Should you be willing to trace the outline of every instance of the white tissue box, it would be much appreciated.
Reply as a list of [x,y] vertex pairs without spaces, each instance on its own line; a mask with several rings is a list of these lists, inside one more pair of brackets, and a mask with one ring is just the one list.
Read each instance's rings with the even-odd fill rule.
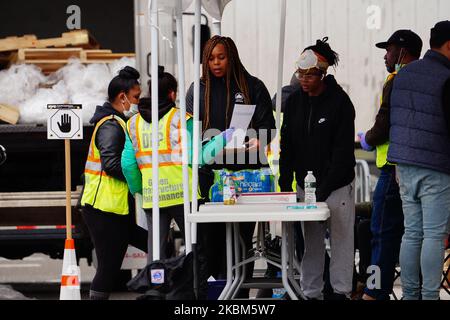
[[280,192],[278,193],[274,192],[272,193],[242,193],[238,198],[237,203],[240,204],[268,203],[297,203],[296,192]]

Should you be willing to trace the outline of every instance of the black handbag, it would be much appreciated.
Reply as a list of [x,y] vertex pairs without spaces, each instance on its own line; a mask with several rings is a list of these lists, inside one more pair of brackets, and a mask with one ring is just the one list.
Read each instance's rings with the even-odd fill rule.
[[143,269],[131,280],[127,284],[128,290],[144,294],[136,299],[141,300],[195,300],[195,294],[193,288],[193,257],[192,252],[186,255],[185,254],[172,258],[164,260],[158,260],[149,264]]

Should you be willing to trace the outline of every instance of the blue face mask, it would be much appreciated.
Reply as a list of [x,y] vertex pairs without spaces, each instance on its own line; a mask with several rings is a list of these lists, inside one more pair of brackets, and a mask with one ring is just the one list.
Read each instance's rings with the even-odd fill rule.
[[395,64],[395,72],[397,72],[398,73],[404,65],[402,62],[402,61],[404,57],[404,53],[403,55],[404,49],[402,48],[400,52],[399,59],[398,58],[398,63]]

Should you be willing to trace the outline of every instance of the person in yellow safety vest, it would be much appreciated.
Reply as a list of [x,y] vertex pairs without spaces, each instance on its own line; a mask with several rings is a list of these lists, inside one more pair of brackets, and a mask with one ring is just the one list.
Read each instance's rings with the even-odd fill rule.
[[141,92],[138,80],[140,75],[134,68],[126,67],[110,82],[108,89],[109,101],[102,106],[98,106],[90,122],[96,126],[92,136],[84,172],[85,182],[81,201],[82,207],[82,216],[87,226],[96,252],[97,262],[96,273],[91,285],[90,300],[101,300],[108,299],[120,273],[122,262],[129,243],[142,250],[147,251],[146,231],[135,224],[133,207],[129,205],[129,190],[121,169],[121,156],[125,141],[126,120],[134,111],[133,103],[137,103]]
[[[176,106],[177,81],[171,74],[164,72],[164,67],[159,67],[158,81],[159,89],[159,104],[158,108],[159,122],[159,196],[160,218],[160,259],[169,258],[167,241],[171,220],[174,219],[184,236],[183,178],[182,169],[181,112]],[[143,204],[148,220],[148,247],[152,248],[152,215],[153,199],[152,176],[152,131],[151,98],[142,98],[138,106],[139,112],[127,122],[127,135],[125,147],[122,156],[122,168],[132,194],[139,193],[143,194]],[[213,138],[201,148],[200,165],[211,162],[221,152],[232,136],[234,129],[228,129]],[[187,114],[188,157],[192,160],[192,152],[193,120],[191,115]],[[152,259],[152,255],[148,255],[149,263]],[[189,176],[191,180],[191,170],[189,166]],[[191,184],[188,190],[192,195]]]
[[[287,98],[296,91],[301,89],[300,84],[294,72],[289,85],[285,86],[281,89],[281,104],[280,125],[280,129],[283,125],[283,120],[284,110],[286,103]],[[267,147],[267,160],[271,169],[274,173],[279,171],[278,166],[275,166],[273,162],[274,158],[273,152],[275,141],[272,141]],[[273,118],[276,118],[276,112],[277,94],[275,94],[272,99]],[[297,192],[297,181],[294,176],[292,184],[292,191]],[[280,192],[281,190],[279,185],[275,186],[277,192]]]
[[393,287],[395,266],[398,262],[401,241],[404,230],[404,220],[402,206],[398,184],[396,180],[395,165],[387,161],[387,157],[389,145],[390,123],[390,100],[394,79],[401,67],[419,58],[422,50],[422,41],[418,35],[409,30],[397,30],[386,42],[378,43],[376,47],[386,49],[385,62],[389,74],[384,85],[380,106],[374,126],[367,132],[358,134],[363,150],[372,151],[375,146],[377,151],[376,164],[381,171],[373,197],[373,206],[371,219],[372,249],[371,264],[380,267],[381,284],[380,288],[372,289],[366,288],[362,300],[389,300]]
[[[290,95],[301,88],[301,87],[299,82],[294,72],[290,81],[290,84],[283,87],[282,86],[281,101],[280,128],[281,128],[283,123],[283,118],[285,107],[286,101]],[[274,155],[273,150],[275,147],[276,140],[275,142],[275,138],[267,147],[266,154],[267,152],[267,158],[269,165],[271,169],[274,174],[278,174],[279,170],[279,166],[274,164]],[[273,110],[274,118],[276,118],[276,101],[277,95],[276,93],[272,99],[272,106]],[[293,192],[296,192],[297,184],[296,178],[294,176],[292,187]],[[281,192],[280,186],[277,184],[275,187],[277,192]]]

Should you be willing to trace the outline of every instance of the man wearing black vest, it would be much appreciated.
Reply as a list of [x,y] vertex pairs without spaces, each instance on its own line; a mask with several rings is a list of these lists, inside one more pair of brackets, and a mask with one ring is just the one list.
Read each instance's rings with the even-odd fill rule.
[[[444,252],[444,241],[448,236],[450,221],[450,75],[450,21],[441,21],[431,30],[430,49],[425,55],[423,59],[409,64],[400,71],[395,79],[391,99],[391,113],[390,146],[388,154],[388,162],[397,163],[400,189],[405,220],[405,229],[400,252],[400,261],[403,296],[405,300],[438,300]],[[422,286],[420,284],[420,273],[423,277]]]
[[387,70],[389,74],[384,84],[379,111],[376,117],[375,123],[371,129],[365,133],[359,133],[362,148],[367,151],[371,151],[376,148],[376,165],[380,170],[380,174],[373,197],[373,207],[371,219],[371,230],[372,234],[371,249],[371,265],[379,267],[381,279],[381,286],[377,288],[365,288],[363,298],[365,300],[389,300],[393,288],[395,268],[399,260],[400,245],[404,230],[404,221],[401,198],[395,174],[395,166],[387,161],[387,155],[389,147],[390,115],[390,98],[395,77],[402,67],[420,58],[423,44],[421,38],[411,30],[397,30],[387,41],[375,44],[379,48],[386,49],[385,61]]

